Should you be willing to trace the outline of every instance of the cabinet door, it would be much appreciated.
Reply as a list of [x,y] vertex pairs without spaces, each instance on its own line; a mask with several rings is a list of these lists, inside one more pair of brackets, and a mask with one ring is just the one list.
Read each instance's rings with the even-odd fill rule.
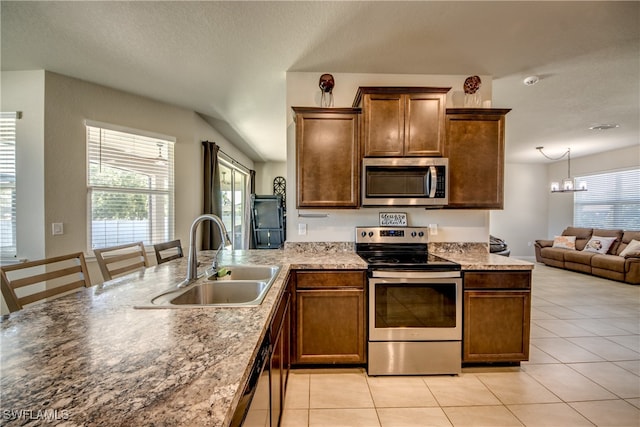
[[463,362],[516,362],[528,360],[529,354],[530,306],[530,291],[464,291],[463,350]]
[[355,289],[334,289],[332,290],[301,290],[296,292],[297,303],[296,350],[296,359],[297,363],[325,364],[365,363],[364,291]]
[[503,209],[504,151],[504,132],[505,114],[510,110],[484,109],[447,109],[446,128],[447,135],[445,149],[445,157],[449,157],[449,208]]
[[272,353],[270,361],[270,410],[271,426],[278,426],[283,408],[283,382],[282,371],[283,352],[282,333],[279,333],[272,345]]
[[329,207],[342,208],[357,208],[359,204],[359,174],[360,168],[359,145],[359,114],[356,109],[330,110],[296,108],[296,138],[297,208]]
[[405,96],[405,127],[404,156],[441,157],[444,153],[444,136],[445,128],[444,124],[445,110],[445,94],[431,93],[416,93]]
[[368,94],[364,96],[363,109],[364,113],[363,122],[363,130],[364,134],[363,138],[364,152],[364,157],[393,157],[402,156],[404,152],[404,136],[405,128],[404,119],[405,99],[403,94]]

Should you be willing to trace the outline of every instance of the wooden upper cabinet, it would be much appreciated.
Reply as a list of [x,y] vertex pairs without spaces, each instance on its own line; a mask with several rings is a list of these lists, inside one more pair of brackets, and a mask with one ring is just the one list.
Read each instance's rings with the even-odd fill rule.
[[504,140],[505,118],[510,109],[460,109],[446,109],[446,126],[447,138],[443,155],[449,159],[449,201],[448,208],[503,209],[504,203],[504,153],[505,149]]
[[293,107],[296,117],[296,144],[297,208],[358,208],[360,181],[359,126],[360,108],[321,108]]
[[443,155],[445,136],[445,116],[446,94],[451,88],[407,87],[359,87],[353,106],[361,106],[363,111],[363,157],[439,157]]

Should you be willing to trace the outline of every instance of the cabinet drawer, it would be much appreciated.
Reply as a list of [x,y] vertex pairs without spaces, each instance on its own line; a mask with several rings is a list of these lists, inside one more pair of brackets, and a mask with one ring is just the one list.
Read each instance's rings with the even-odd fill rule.
[[465,289],[531,289],[531,271],[506,271],[478,272],[480,271],[465,272],[463,284]]
[[297,289],[340,288],[344,287],[353,288],[364,289],[366,276],[366,271],[362,270],[351,271],[349,270],[341,270],[337,271],[297,271]]

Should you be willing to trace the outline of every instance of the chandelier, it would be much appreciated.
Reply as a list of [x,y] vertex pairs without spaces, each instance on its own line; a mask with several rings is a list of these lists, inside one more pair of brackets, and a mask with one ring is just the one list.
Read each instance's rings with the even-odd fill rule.
[[540,146],[535,148],[546,158],[555,161],[563,159],[566,155],[567,159],[567,177],[561,183],[556,181],[551,182],[550,189],[552,193],[561,192],[561,193],[570,192],[587,191],[587,185],[586,181],[576,181],[576,179],[571,177],[571,164],[570,147],[563,154],[558,157],[554,158],[547,155],[542,151],[544,147]]

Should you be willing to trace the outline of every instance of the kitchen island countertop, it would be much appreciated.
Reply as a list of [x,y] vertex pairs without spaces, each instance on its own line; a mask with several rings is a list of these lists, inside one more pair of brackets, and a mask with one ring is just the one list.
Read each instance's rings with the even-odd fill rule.
[[[1,416],[3,425],[22,425],[29,422],[44,423],[46,417],[57,417],[58,422],[68,426],[161,425],[227,426],[237,405],[256,353],[286,283],[290,269],[366,269],[366,263],[353,252],[285,250],[222,251],[221,265],[246,264],[281,265],[281,270],[261,306],[241,308],[137,309],[133,307],[147,304],[153,296],[169,288],[186,276],[186,258],[156,266],[41,304],[37,304],[12,314],[0,324],[0,344]],[[446,258],[463,263],[463,269],[525,267],[532,264],[488,254],[485,258],[446,254]],[[212,253],[202,252],[198,255],[203,265],[211,262]]]

